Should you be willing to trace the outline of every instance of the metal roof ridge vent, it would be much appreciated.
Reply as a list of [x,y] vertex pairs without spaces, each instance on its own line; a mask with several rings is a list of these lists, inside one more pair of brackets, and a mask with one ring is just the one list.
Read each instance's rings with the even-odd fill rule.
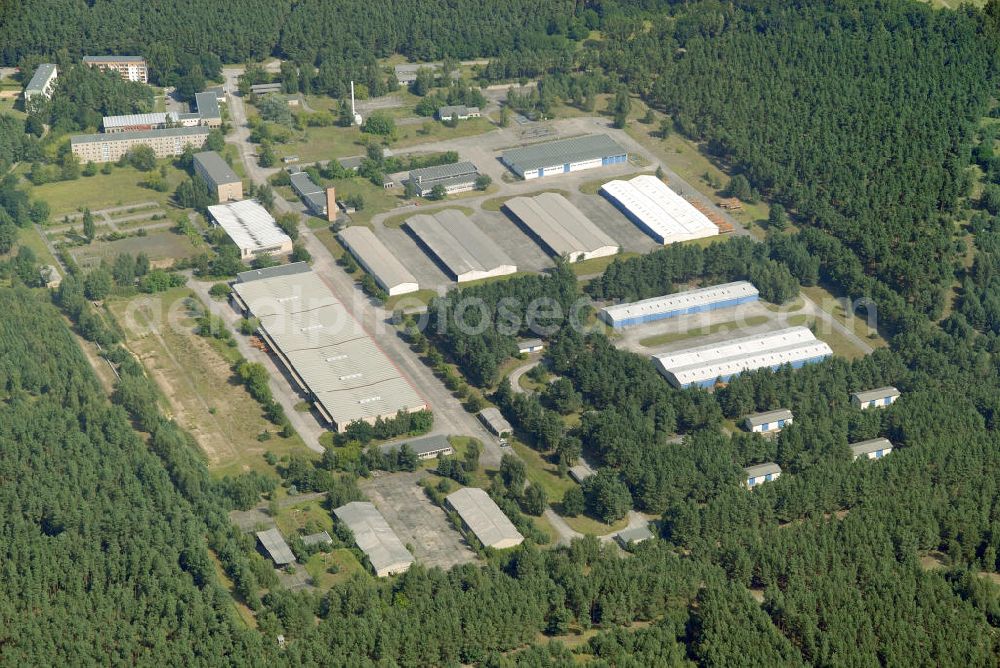
[[339,354],[341,355],[330,356],[332,357],[327,357],[325,361],[328,362],[333,362],[342,360],[347,358],[349,356],[346,354]]
[[342,381],[346,380],[359,378],[362,377],[362,373],[358,372],[359,373],[355,373],[341,376],[338,378]]
[[358,404],[366,404],[375,401],[381,400],[381,396],[377,395],[374,395],[374,396],[359,400]]
[[300,328],[302,332],[304,332],[313,331],[319,329],[321,329],[325,326],[322,324],[315,324],[317,325],[312,325]]

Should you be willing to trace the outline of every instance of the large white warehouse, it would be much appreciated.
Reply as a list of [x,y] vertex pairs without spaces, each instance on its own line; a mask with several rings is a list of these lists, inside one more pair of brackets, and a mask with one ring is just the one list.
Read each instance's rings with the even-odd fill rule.
[[724,382],[745,371],[767,368],[776,369],[788,364],[795,368],[820,361],[832,355],[832,350],[826,343],[818,340],[808,328],[799,326],[680,350],[652,356],[654,363],[671,384],[679,388],[697,386],[710,388],[719,380]]
[[618,252],[618,244],[591,221],[578,209],[563,196],[557,193],[543,193],[533,197],[515,197],[505,203],[506,210],[539,245],[550,254],[557,257],[565,257],[572,262],[613,255]]
[[729,283],[684,291],[659,297],[605,307],[600,310],[599,315],[606,323],[615,328],[619,328],[683,315],[735,306],[759,300],[758,290],[750,283],[745,281],[738,281]]
[[517,269],[513,261],[484,233],[466,216],[458,210],[448,209],[432,214],[419,214],[408,219],[405,225],[430,255],[459,283],[516,273]]
[[346,228],[339,233],[340,240],[357,261],[390,296],[404,294],[417,291],[419,286],[415,278],[376,236],[369,228],[362,226],[352,226]]
[[265,253],[278,255],[291,253],[292,249],[292,239],[277,226],[274,218],[263,206],[252,200],[241,201],[209,206],[208,211],[212,220],[224,230],[240,251],[241,259],[248,260]]
[[600,192],[638,226],[659,243],[666,244],[719,235],[719,228],[689,202],[672,190],[660,179],[648,174],[638,176],[627,181],[615,180],[605,184]]
[[319,276],[310,270],[293,273],[295,265],[285,265],[272,271],[244,272],[233,286],[233,300],[246,314],[256,317],[260,322],[258,333],[285,365],[289,374],[314,403],[318,412],[340,432],[356,419],[372,423],[379,417],[385,419],[395,417],[399,411],[414,412],[427,408],[426,402],[362,327],[347,308],[333,294]]
[[387,523],[384,517],[372,503],[355,501],[336,508],[333,512],[351,531],[358,547],[364,552],[377,576],[382,577],[406,572],[414,561],[413,557]]

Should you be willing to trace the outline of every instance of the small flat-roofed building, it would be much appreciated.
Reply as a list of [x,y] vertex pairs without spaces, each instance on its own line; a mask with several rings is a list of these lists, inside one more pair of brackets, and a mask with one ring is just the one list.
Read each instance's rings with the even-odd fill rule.
[[776,433],[782,430],[786,426],[793,422],[793,415],[791,411],[787,409],[778,409],[778,410],[756,413],[748,415],[744,418],[744,426],[748,431],[756,433]]
[[471,487],[465,487],[445,497],[447,504],[458,514],[466,528],[476,537],[483,546],[495,549],[505,549],[514,547],[523,542],[523,537],[510,520],[483,489]]
[[889,406],[895,402],[899,397],[901,393],[898,389],[892,386],[888,386],[870,390],[854,392],[851,396],[851,404],[862,410],[866,410],[872,408]]
[[[427,69],[436,73],[441,67],[441,63],[437,62],[429,63],[399,63],[394,66],[394,73],[399,83],[404,86],[412,84],[417,78],[417,74],[420,69]],[[453,73],[453,78],[456,74],[460,73]]]
[[277,567],[281,567],[295,562],[296,560],[294,555],[281,534],[277,528],[270,529],[256,532],[256,536],[261,546]]
[[578,464],[568,468],[568,474],[570,478],[579,484],[583,484],[584,481],[594,475],[593,470],[588,466]]
[[481,112],[479,107],[473,106],[468,107],[464,105],[450,105],[439,108],[437,113],[439,120],[443,121],[460,120],[467,120],[471,118],[477,118],[481,117]]
[[53,265],[46,265],[40,268],[40,277],[43,283],[44,287],[51,289],[56,289],[60,287],[61,283],[61,275],[57,268]]
[[440,455],[450,456],[455,452],[454,448],[446,436],[442,435],[434,435],[426,437],[382,445],[380,448],[383,453],[387,454],[391,452],[400,450],[403,445],[407,445],[419,459],[423,460],[436,458]]
[[555,193],[542,193],[533,197],[519,196],[506,201],[503,207],[513,220],[549,254],[556,257],[563,257],[572,262],[614,255],[619,251],[619,244],[599,228],[561,194]]
[[135,82],[148,83],[148,73],[147,64],[144,58],[140,56],[84,56],[82,62],[86,65],[99,68],[103,70],[116,72],[124,79]]
[[496,407],[486,407],[478,414],[480,419],[487,428],[494,434],[499,437],[503,438],[512,435],[513,429],[511,425]]
[[774,370],[786,365],[796,368],[823,360],[832,355],[832,351],[828,344],[818,340],[808,328],[799,326],[705,345],[695,346],[653,356],[654,364],[673,386],[682,389],[695,386],[706,388],[712,387],[718,382],[725,382],[742,372],[768,368]]
[[315,183],[305,171],[296,173],[290,175],[291,184],[293,189],[299,196],[312,214],[319,217],[325,217],[328,212],[326,190],[321,186]]
[[39,64],[24,91],[24,99],[27,104],[31,99],[37,96],[43,97],[47,99],[51,98],[58,75],[57,67],[54,63]]
[[410,170],[407,181],[414,184],[420,197],[430,195],[434,188],[439,185],[443,187],[446,193],[451,194],[469,191],[474,189],[476,180],[480,175],[475,165],[467,161]]
[[337,160],[341,167],[347,171],[356,172],[359,168],[366,158],[366,156],[349,156],[351,157],[340,158]]
[[242,181],[234,171],[216,151],[206,151],[194,154],[193,169],[207,184],[218,202],[241,200],[243,196]]
[[374,234],[369,228],[362,226],[352,226],[344,229],[338,235],[345,248],[355,257],[360,265],[370,274],[377,284],[391,296],[414,292],[419,289],[417,281],[409,271]]
[[333,429],[341,433],[353,422],[358,420],[373,424],[376,420],[394,418],[400,412],[411,413],[427,409],[426,402],[364,329],[351,312],[332,292],[325,282],[314,271],[299,272],[292,267],[286,272],[261,270],[262,276],[254,276],[252,272],[244,272],[233,286],[232,301],[247,317],[254,316],[259,322],[257,333],[285,368],[290,378]]
[[856,443],[850,444],[850,448],[852,456],[855,461],[861,458],[872,459],[880,459],[891,452],[893,449],[893,445],[888,439],[882,438],[876,438]]
[[357,545],[365,554],[373,570],[378,577],[385,577],[406,572],[414,562],[413,557],[390,527],[383,516],[372,503],[354,501],[334,509],[335,516],[350,529]]
[[623,163],[627,162],[627,151],[607,135],[596,134],[540,143],[508,150],[503,153],[501,159],[503,163],[517,175],[526,180]]
[[250,85],[251,93],[255,95],[262,95],[276,93],[282,93],[283,90],[282,83],[278,82],[273,83],[266,83]]
[[215,93],[206,91],[195,94],[195,105],[197,109],[197,113],[200,119],[200,124],[209,127],[220,127],[222,123],[222,117],[221,110],[217,95]]
[[327,531],[320,531],[322,532],[303,536],[301,539],[304,545],[308,546],[319,545],[330,545],[333,543],[333,539]]
[[529,354],[539,352],[544,349],[544,342],[540,339],[534,338],[536,339],[526,339],[518,341],[518,350],[519,354]]
[[406,220],[405,226],[413,234],[420,244],[457,283],[512,274],[517,271],[516,265],[505,253],[462,212],[452,209],[446,209],[432,214],[418,214]]
[[614,328],[626,327],[684,315],[732,307],[759,300],[758,290],[746,280],[689,290],[658,297],[604,307],[598,313],[602,320]]
[[254,200],[243,200],[236,202],[208,206],[208,213],[213,222],[223,228],[240,252],[241,259],[248,260],[266,253],[277,256],[290,254],[292,250],[292,239],[278,227],[274,217],[262,206]]
[[623,529],[615,535],[615,540],[620,544],[623,549],[627,549],[631,546],[644,542],[653,538],[654,536],[651,530],[646,526]]
[[772,462],[770,462],[744,468],[745,476],[744,484],[747,488],[752,489],[758,485],[777,479],[781,474],[781,469],[779,465]]
[[91,162],[100,163],[116,161],[140,144],[152,148],[157,158],[177,157],[182,154],[186,146],[201,150],[207,140],[209,132],[208,128],[198,127],[180,127],[130,132],[104,133],[72,136],[70,141],[73,154],[77,156],[82,163]]
[[713,236],[720,234],[720,228],[689,202],[671,189],[659,178],[646,174],[627,180],[613,180],[601,187],[600,192],[635,224],[660,244],[668,244]]

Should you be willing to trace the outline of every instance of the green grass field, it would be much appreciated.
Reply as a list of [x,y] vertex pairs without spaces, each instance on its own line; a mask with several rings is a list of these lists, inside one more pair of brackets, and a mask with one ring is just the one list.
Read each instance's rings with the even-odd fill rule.
[[655,347],[674,342],[721,332],[734,331],[742,327],[749,327],[763,325],[771,319],[767,316],[762,315],[749,317],[740,322],[733,321],[717,323],[706,326],[680,332],[668,332],[659,334],[642,339],[638,342],[645,347]]
[[149,173],[140,172],[132,167],[114,167],[110,175],[98,174],[73,180],[28,187],[29,193],[33,198],[43,199],[49,204],[53,221],[66,214],[81,211],[85,208],[96,210],[141,202],[151,201],[167,205],[177,185],[185,178],[186,174],[173,166],[171,160],[163,160],[159,163],[167,166],[167,181],[169,188],[167,192],[158,192],[142,185]]
[[96,240],[85,246],[77,246],[70,248],[70,252],[79,265],[86,267],[95,265],[104,260],[112,262],[117,255],[124,253],[135,255],[140,252],[145,253],[152,263],[167,266],[171,265],[173,260],[190,257],[207,249],[203,246],[195,246],[187,236],[175,233],[168,229],[164,228],[152,231],[145,236],[133,236],[110,242]]

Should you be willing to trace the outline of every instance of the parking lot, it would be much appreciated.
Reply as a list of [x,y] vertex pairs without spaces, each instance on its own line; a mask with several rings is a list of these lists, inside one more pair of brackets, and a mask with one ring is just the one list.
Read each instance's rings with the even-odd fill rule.
[[411,547],[416,560],[427,567],[438,566],[444,569],[475,560],[475,555],[466,544],[461,534],[452,527],[444,511],[430,501],[417,482],[427,472],[417,471],[381,475],[362,481],[360,485],[365,494],[373,502],[402,542]]

